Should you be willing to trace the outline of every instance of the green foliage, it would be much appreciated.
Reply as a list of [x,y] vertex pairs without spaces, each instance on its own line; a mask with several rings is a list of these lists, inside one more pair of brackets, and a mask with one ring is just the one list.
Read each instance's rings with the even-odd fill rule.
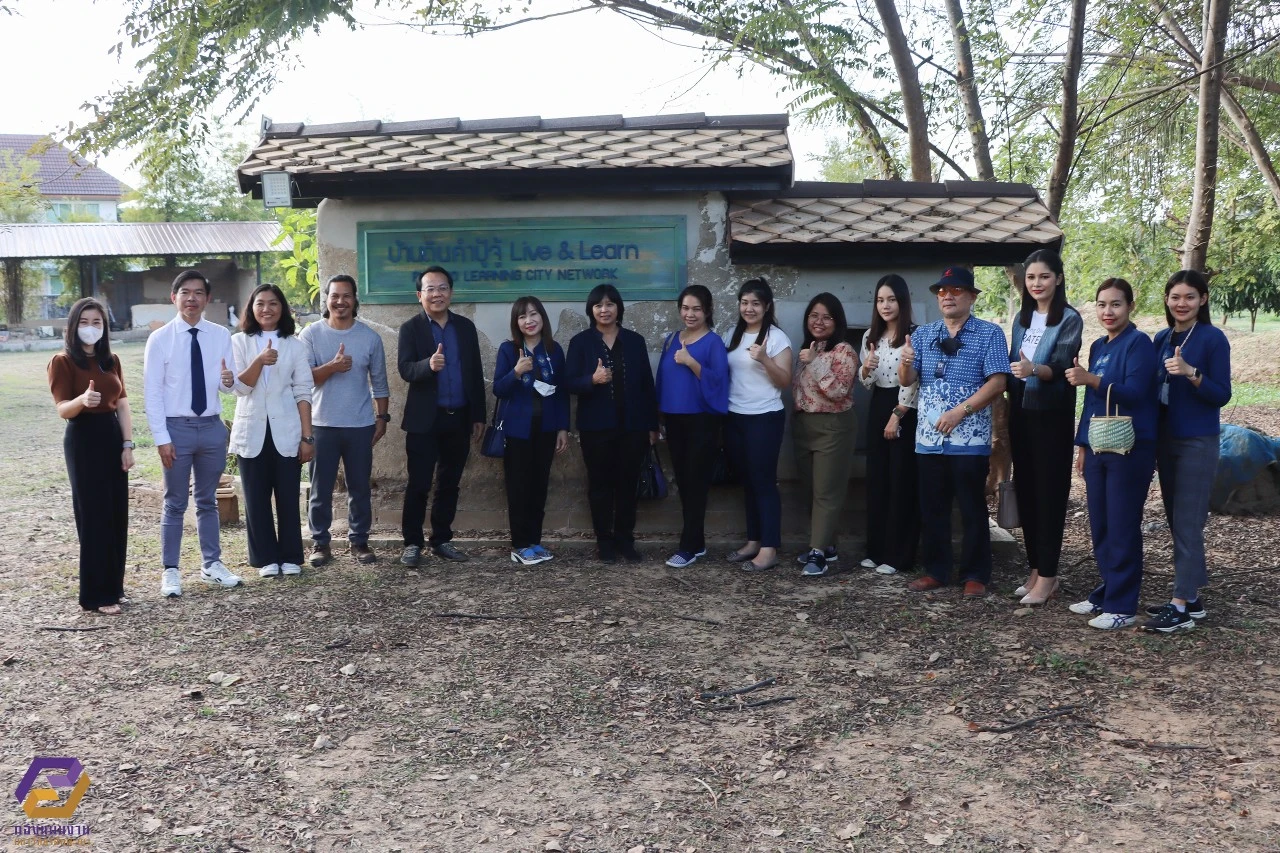
[[280,285],[292,305],[314,305],[318,302],[320,289],[318,277],[318,249],[315,237],[317,218],[316,211],[311,209],[288,210],[281,222],[283,232],[281,242],[285,236],[291,239],[293,247],[291,253],[283,257],[278,263],[281,274]]
[[219,131],[217,137],[199,151],[192,151],[190,156],[175,160],[165,158],[142,164],[143,184],[126,200],[134,203],[121,209],[123,221],[132,222],[257,221],[270,218],[260,203],[240,192],[236,179],[236,168],[248,152],[250,144],[245,140],[236,140],[224,131]]

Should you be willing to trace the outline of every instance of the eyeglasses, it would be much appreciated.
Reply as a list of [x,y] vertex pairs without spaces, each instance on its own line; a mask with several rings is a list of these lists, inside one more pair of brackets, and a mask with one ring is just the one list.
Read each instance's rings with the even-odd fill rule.
[[810,313],[807,318],[811,322],[826,324],[825,323],[833,322],[834,318],[830,315],[826,314],[820,314],[816,313]]
[[939,287],[936,292],[939,297],[944,295],[957,296],[970,292],[967,288],[956,286],[945,286]]
[[421,290],[428,295],[442,295],[448,293],[451,289],[448,287],[426,287]]

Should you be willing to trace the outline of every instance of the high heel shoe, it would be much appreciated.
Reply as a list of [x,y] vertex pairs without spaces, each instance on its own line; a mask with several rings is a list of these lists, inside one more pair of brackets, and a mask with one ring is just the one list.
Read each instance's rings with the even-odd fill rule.
[[1031,592],[1031,588],[1025,585],[1021,585],[1012,592],[1013,597],[1021,598],[1027,595]]
[[1052,587],[1048,593],[1042,597],[1034,594],[1034,592],[1029,592],[1020,599],[1020,604],[1024,605],[1037,606],[1043,605],[1057,596],[1059,589],[1059,582],[1055,577]]

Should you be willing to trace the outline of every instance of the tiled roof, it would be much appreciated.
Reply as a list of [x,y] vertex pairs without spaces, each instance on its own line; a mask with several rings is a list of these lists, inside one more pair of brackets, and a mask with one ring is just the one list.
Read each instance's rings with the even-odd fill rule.
[[0,224],[0,258],[60,258],[81,257],[198,255],[292,251],[292,242],[286,237],[278,243],[273,242],[283,233],[277,221],[260,222],[100,223],[42,224]]
[[262,140],[239,167],[242,190],[256,186],[255,177],[266,171],[288,171],[297,178],[330,175],[363,175],[452,172],[513,172],[550,170],[588,171],[639,169],[682,170],[790,169],[793,162],[787,136],[786,115],[738,116],[708,116],[697,114],[635,118],[604,116],[562,119],[515,118],[468,121],[444,119],[409,122],[372,121],[332,125],[269,124]]
[[7,151],[11,160],[30,157],[40,162],[36,179],[43,196],[84,196],[120,198],[128,189],[124,184],[108,173],[92,165],[53,141],[47,136],[24,134],[0,134],[0,151]]
[[961,245],[1006,243],[1048,245],[1062,241],[1063,234],[1034,190],[1027,185],[952,181],[941,184],[869,181],[862,184],[797,183],[788,193],[756,198],[734,195],[730,210],[731,240],[743,244],[952,244]]

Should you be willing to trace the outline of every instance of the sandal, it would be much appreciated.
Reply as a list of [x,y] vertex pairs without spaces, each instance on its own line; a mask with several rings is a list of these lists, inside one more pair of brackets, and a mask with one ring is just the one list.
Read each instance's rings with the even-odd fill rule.
[[778,561],[775,559],[764,565],[760,565],[751,560],[744,561],[740,567],[741,570],[747,572],[763,572],[772,569],[778,565]]
[[122,610],[119,604],[110,604],[97,608],[96,612],[103,615],[114,616],[121,615]]
[[754,558],[758,555],[759,551],[748,554],[744,554],[736,550],[730,552],[725,559],[731,563],[742,563],[754,560]]

